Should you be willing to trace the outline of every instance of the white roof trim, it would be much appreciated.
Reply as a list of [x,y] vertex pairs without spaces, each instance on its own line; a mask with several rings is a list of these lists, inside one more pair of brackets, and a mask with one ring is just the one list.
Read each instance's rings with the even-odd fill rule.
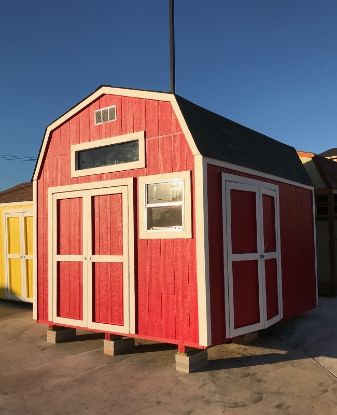
[[174,95],[168,93],[148,91],[128,89],[118,88],[103,86],[89,96],[71,109],[47,127],[45,133],[35,169],[33,179],[34,181],[38,178],[41,168],[42,163],[49,139],[50,133],[58,127],[91,103],[103,95],[115,95],[138,98],[148,99],[171,102],[173,108],[187,140],[193,155],[198,155],[200,154],[196,146],[191,133],[189,130],[179,106]]
[[291,185],[303,188],[310,190],[314,190],[314,187],[277,176],[271,174],[265,173],[261,171],[248,168],[239,165],[210,158],[205,157],[206,163],[222,167],[249,174],[273,180]]

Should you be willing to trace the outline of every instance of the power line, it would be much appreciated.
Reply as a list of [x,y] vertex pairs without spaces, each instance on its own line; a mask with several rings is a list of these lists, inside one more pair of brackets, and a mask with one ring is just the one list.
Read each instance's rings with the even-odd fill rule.
[[29,181],[29,179],[25,178],[26,179],[18,178],[0,178],[0,181],[13,181],[20,182]]
[[32,162],[36,161],[36,157],[28,156],[11,155],[7,154],[0,154],[0,159],[7,161],[25,161]]

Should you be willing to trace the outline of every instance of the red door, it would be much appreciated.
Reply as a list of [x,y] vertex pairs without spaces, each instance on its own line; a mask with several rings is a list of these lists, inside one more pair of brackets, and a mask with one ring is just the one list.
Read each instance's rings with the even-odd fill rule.
[[278,231],[277,190],[275,186],[260,182],[233,176],[224,175],[224,244],[225,268],[226,306],[227,336],[233,337],[264,328],[281,318],[281,304]]
[[282,311],[281,281],[280,262],[280,246],[279,227],[278,196],[277,191],[264,188],[260,188],[260,193],[262,213],[262,231],[263,257],[263,267],[265,290],[265,326],[267,327],[281,319]]
[[129,256],[129,222],[128,195],[127,186],[121,186],[98,189],[78,190],[70,192],[60,192],[53,195],[53,243],[52,304],[52,321],[59,323],[123,333],[128,333],[130,329],[129,309],[130,305]]

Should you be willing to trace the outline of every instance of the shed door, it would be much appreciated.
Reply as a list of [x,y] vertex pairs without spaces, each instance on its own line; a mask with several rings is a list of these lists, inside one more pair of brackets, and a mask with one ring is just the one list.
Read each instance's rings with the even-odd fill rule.
[[126,186],[115,187],[53,194],[53,201],[53,284],[52,313],[54,322],[109,331],[115,331],[123,333],[129,333],[129,228],[128,195]]
[[224,185],[224,216],[225,220],[224,233],[224,241],[225,257],[227,265],[225,269],[225,278],[227,309],[227,327],[229,337],[233,337],[264,328],[275,322],[281,318],[281,304],[278,227],[277,191],[264,187],[264,183],[243,179],[244,183],[240,183],[238,177],[237,181],[225,180]]
[[5,213],[4,219],[5,221],[5,267],[7,286],[7,298],[31,302],[33,297],[33,267],[32,263],[33,259],[33,227],[32,211],[16,211],[11,213]]

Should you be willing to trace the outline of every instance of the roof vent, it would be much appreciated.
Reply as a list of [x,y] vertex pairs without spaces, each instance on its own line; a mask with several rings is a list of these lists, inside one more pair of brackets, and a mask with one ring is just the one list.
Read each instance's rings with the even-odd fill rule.
[[95,111],[95,125],[97,125],[109,122],[116,120],[116,106],[114,105],[115,106],[106,107]]

